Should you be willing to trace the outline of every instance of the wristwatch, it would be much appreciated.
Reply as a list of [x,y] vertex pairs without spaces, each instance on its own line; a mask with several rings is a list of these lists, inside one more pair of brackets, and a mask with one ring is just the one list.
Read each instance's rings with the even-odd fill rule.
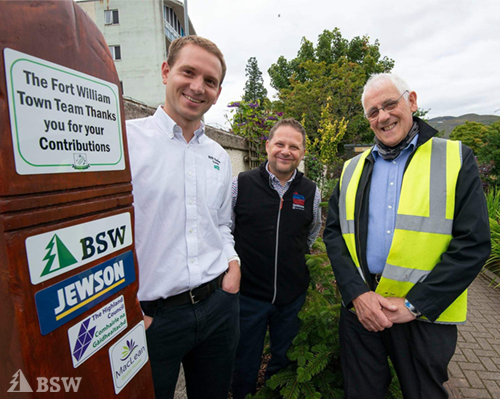
[[406,308],[408,309],[413,316],[417,318],[421,316],[423,314],[417,310],[406,298],[404,302]]

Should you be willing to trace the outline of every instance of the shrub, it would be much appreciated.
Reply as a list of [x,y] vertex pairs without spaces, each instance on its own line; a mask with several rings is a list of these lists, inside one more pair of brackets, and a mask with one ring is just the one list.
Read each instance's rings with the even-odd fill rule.
[[[340,314],[341,298],[335,283],[334,277],[323,241],[319,238],[313,247],[315,254],[307,256],[307,263],[310,273],[311,283],[307,293],[306,303],[299,314],[302,323],[298,334],[288,352],[288,356],[291,361],[289,366],[272,377],[267,382],[267,386],[260,390],[253,398],[260,399],[284,398],[289,399],[339,399],[344,397],[343,382],[340,364],[340,350],[338,330],[338,322]],[[398,399],[402,398],[397,377],[393,379],[386,398],[391,399]],[[392,372],[394,378],[396,373]]]

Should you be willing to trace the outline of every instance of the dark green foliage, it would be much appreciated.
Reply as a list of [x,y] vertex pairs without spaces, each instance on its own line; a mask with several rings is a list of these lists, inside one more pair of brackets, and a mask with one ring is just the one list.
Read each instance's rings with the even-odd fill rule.
[[250,57],[248,61],[245,70],[245,75],[247,79],[244,90],[243,100],[247,102],[259,102],[259,104],[263,105],[265,100],[267,97],[267,90],[264,86],[264,82],[263,80],[262,73],[259,69],[257,59],[254,57]]
[[478,155],[480,147],[484,146],[489,127],[481,123],[475,122],[471,122],[467,121],[465,124],[455,127],[450,135],[450,139],[455,140],[460,140],[464,144],[471,148],[476,156]]
[[500,186],[500,120],[499,122],[495,122],[490,125],[485,137],[485,145],[481,147],[478,153],[478,160],[481,159],[481,162],[488,163],[491,165],[491,174],[494,179],[491,183],[497,186]]
[[293,117],[303,123],[312,144],[320,135],[321,124],[325,122],[322,116],[325,107],[329,106],[328,117],[331,123],[344,119],[347,124],[347,129],[338,145],[339,154],[343,153],[345,143],[372,143],[373,134],[364,115],[361,103],[362,88],[371,74],[382,72],[390,72],[394,65],[394,61],[385,57],[381,57],[378,40],[371,44],[368,36],[356,37],[349,41],[343,38],[339,28],[330,31],[326,30],[318,37],[316,47],[311,41],[303,38],[296,57],[289,61],[282,56],[268,70],[271,80],[271,84],[278,92],[278,100],[274,105],[288,117]]
[[488,126],[482,123],[476,122],[467,122],[462,125],[455,127],[450,135],[450,139],[459,140],[471,148],[476,156],[481,178],[485,188],[499,186],[500,184],[500,121],[495,122]]
[[[280,398],[293,399],[344,399],[343,381],[340,364],[340,350],[338,330],[338,322],[340,313],[341,301],[340,295],[336,287],[333,274],[323,241],[319,238],[313,247],[315,255],[307,255],[307,263],[310,272],[311,284],[307,294],[306,302],[299,315],[302,322],[299,332],[287,354],[292,364],[269,379],[266,385],[252,398],[257,399],[276,399]],[[386,399],[402,399],[397,379],[393,379]]]

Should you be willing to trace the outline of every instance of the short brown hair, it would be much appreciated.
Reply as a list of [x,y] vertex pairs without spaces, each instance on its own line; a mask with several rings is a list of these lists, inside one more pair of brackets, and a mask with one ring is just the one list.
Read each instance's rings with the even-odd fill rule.
[[176,61],[179,53],[182,48],[187,45],[192,44],[200,47],[212,54],[216,56],[219,60],[221,64],[222,69],[222,73],[220,82],[219,86],[221,85],[224,79],[226,72],[227,67],[222,53],[218,47],[211,41],[202,37],[194,35],[190,35],[175,39],[170,45],[168,51],[167,62],[171,69]]
[[271,141],[277,129],[282,126],[289,126],[297,131],[302,134],[303,139],[303,143],[304,151],[306,148],[306,132],[304,128],[300,122],[293,118],[287,118],[279,121],[272,127],[269,133],[269,141]]

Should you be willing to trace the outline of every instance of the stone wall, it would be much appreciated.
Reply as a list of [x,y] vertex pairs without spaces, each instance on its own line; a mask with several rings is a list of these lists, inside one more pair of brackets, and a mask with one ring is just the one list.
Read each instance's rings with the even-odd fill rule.
[[[231,159],[233,176],[238,174],[241,172],[249,169],[248,154],[248,142],[243,138],[222,130],[210,126],[206,126],[206,135],[221,145],[228,153]],[[147,117],[154,114],[156,109],[131,99],[124,97],[125,120]]]

